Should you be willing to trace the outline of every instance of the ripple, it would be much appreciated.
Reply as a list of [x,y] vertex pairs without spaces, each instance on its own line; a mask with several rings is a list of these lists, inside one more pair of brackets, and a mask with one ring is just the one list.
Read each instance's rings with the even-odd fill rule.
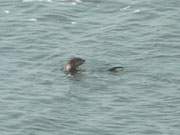
[[21,2],[54,2],[51,0],[24,0]]

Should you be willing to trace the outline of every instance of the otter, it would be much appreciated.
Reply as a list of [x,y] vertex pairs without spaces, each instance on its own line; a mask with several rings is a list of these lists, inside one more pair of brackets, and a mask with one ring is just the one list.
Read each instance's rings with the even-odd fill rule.
[[75,58],[71,58],[68,62],[69,63],[65,64],[64,69],[64,71],[71,74],[75,74],[78,70],[79,66],[83,64],[85,61],[84,59],[77,57],[73,57]]
[[[73,75],[74,74],[78,72],[79,70],[78,71],[79,66],[83,64],[85,61],[84,59],[78,57],[74,57],[70,59],[66,65],[65,63],[64,70],[64,71]],[[122,71],[124,68],[120,66],[117,66],[115,67],[110,68],[106,71],[113,72],[118,72],[120,69]]]

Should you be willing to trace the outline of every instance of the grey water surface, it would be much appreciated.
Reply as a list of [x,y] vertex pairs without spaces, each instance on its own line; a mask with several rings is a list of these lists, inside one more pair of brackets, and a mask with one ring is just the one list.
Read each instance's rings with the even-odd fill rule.
[[[180,0],[87,0],[1,0],[0,3],[0,135],[149,135],[180,135]],[[68,75],[63,72],[63,66],[69,58],[76,56],[86,59],[86,63],[81,67],[83,71],[73,76]],[[113,74],[106,70],[114,66],[121,66],[125,69]]]

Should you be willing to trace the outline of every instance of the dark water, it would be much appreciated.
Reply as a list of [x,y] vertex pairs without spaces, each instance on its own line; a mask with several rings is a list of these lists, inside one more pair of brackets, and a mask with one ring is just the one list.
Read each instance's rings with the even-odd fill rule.
[[[149,134],[158,135],[180,135],[180,130],[180,22],[180,0],[175,0],[171,1],[163,0],[84,0],[80,1],[70,0],[1,0],[0,5],[0,104],[0,134],[3,135],[131,135],[145,135]],[[86,59],[86,63],[82,67],[84,71],[74,76],[67,76],[62,70],[63,66],[71,56],[78,56]],[[122,66],[126,69],[117,73],[110,73],[105,70],[113,66]]]

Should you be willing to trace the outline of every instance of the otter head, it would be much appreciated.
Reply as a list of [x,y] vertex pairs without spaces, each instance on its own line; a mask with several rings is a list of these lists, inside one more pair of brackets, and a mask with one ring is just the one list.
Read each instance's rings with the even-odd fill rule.
[[67,64],[65,66],[65,71],[70,73],[74,73],[77,72],[77,68],[85,62],[85,60],[81,58],[75,57],[73,58],[71,58]]

